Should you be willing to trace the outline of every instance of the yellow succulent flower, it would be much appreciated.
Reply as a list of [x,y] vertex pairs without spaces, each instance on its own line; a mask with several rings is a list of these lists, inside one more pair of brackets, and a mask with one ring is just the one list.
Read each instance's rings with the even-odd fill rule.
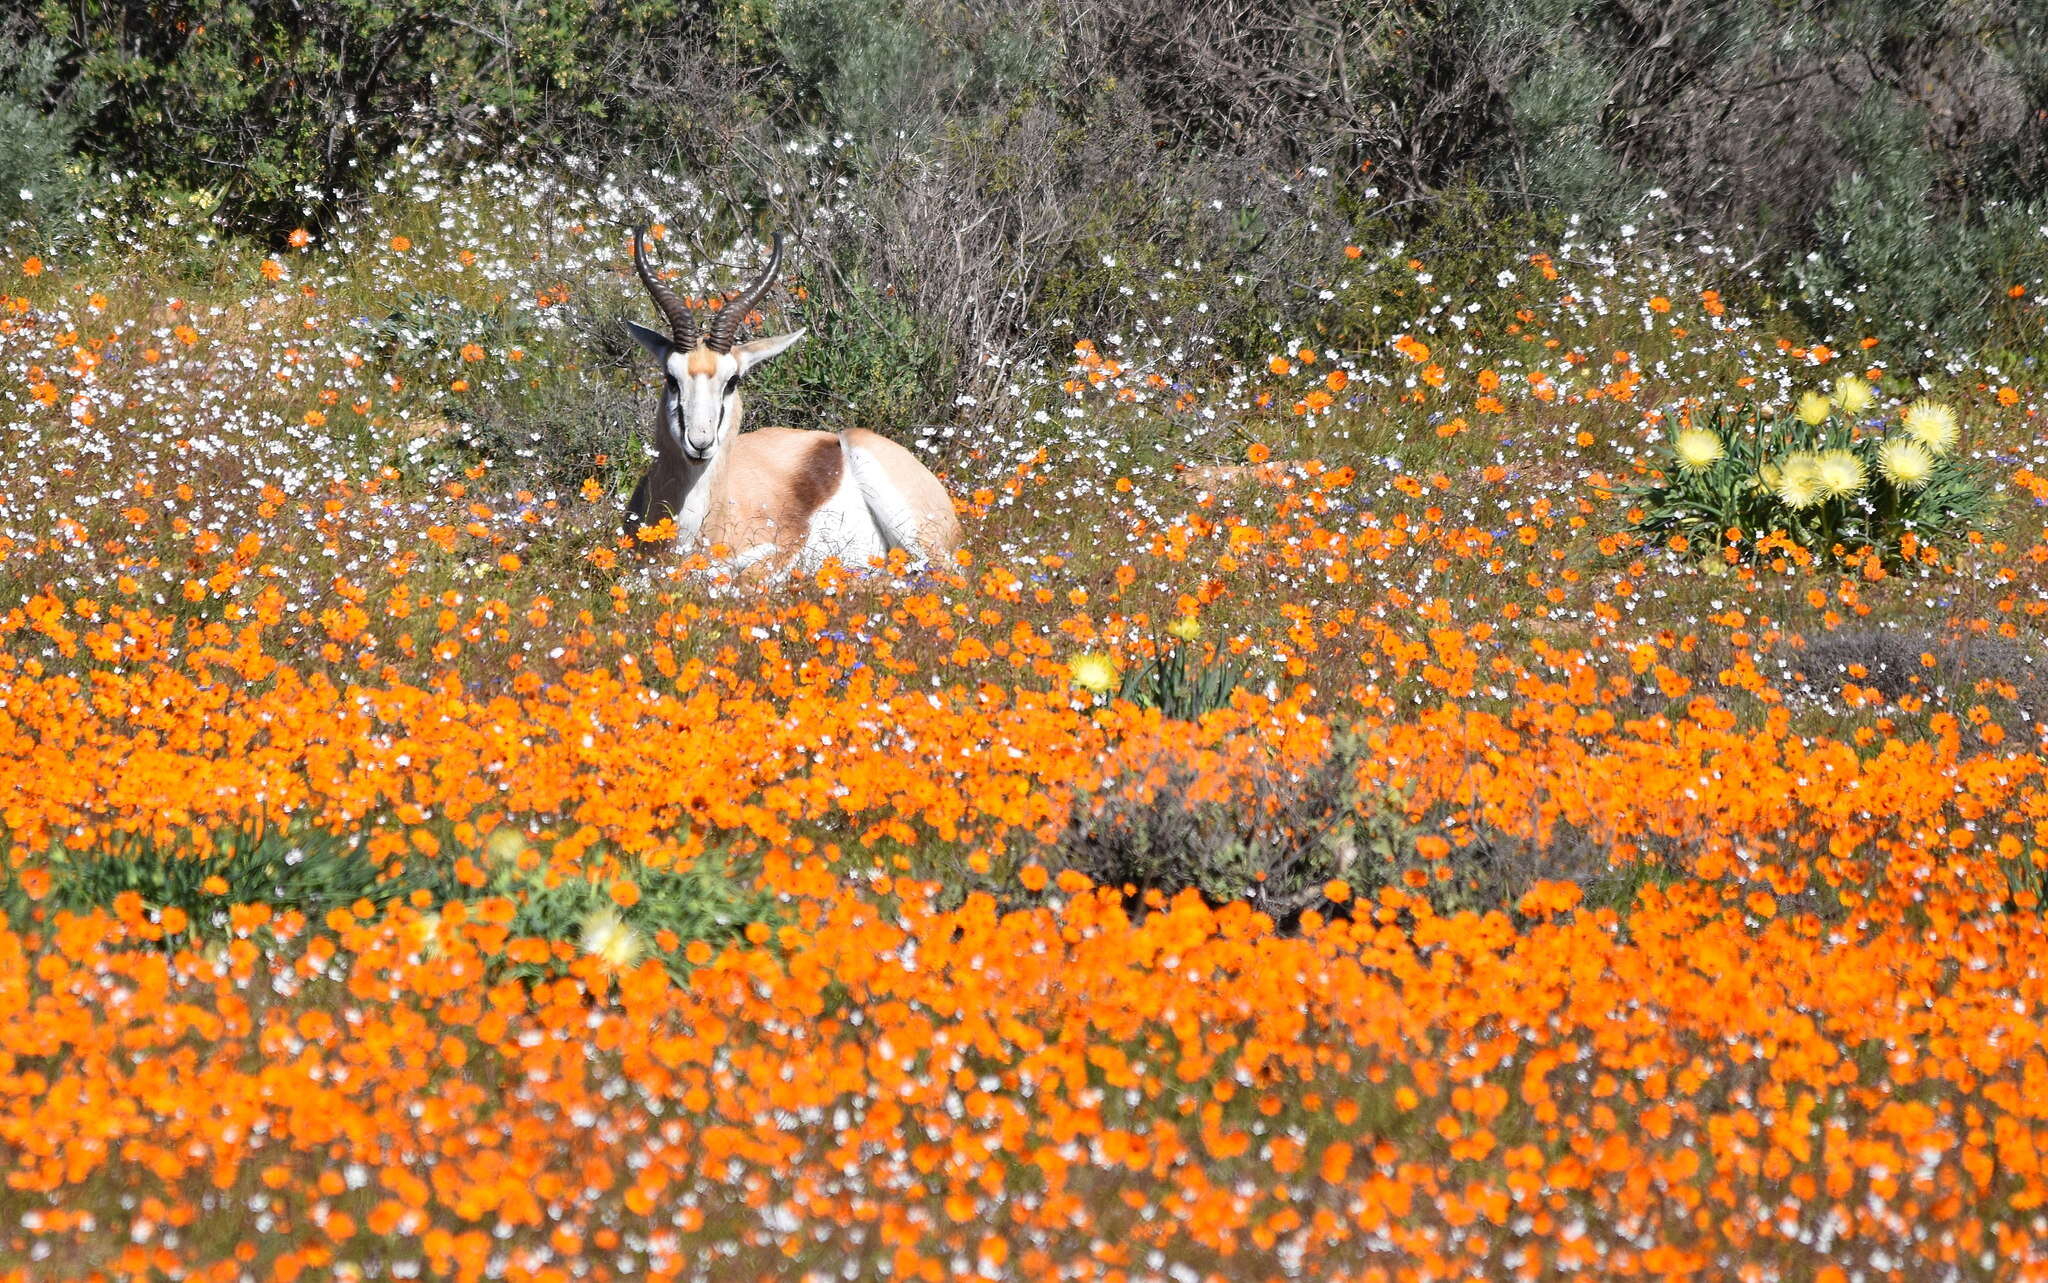
[[1895,437],[1887,440],[1879,447],[1877,457],[1879,471],[1892,485],[1901,490],[1913,490],[1925,485],[1931,478],[1936,462],[1934,454],[1916,440]]
[[1795,414],[1801,421],[1811,427],[1816,427],[1826,421],[1832,412],[1832,403],[1825,394],[1815,391],[1809,391],[1801,396],[1796,405]]
[[1853,415],[1868,407],[1874,398],[1874,392],[1870,384],[1857,376],[1845,375],[1837,380],[1834,386],[1834,403],[1847,413]]
[[1118,683],[1118,671],[1114,661],[1107,656],[1099,653],[1087,653],[1073,657],[1069,662],[1070,679],[1075,686],[1095,694],[1103,694],[1115,688]]
[[1826,499],[1849,498],[1864,489],[1867,479],[1866,468],[1860,457],[1848,449],[1832,449],[1821,454],[1814,463],[1814,477]]
[[603,907],[587,915],[582,922],[581,945],[586,953],[596,956],[611,970],[623,970],[637,961],[645,945],[637,932],[611,907]]
[[1702,472],[1727,455],[1721,437],[1707,429],[1688,429],[1678,433],[1674,440],[1674,450],[1679,466],[1690,473]]
[[1818,462],[1816,456],[1808,452],[1798,452],[1786,457],[1778,466],[1776,478],[1773,484],[1778,498],[1790,508],[1801,510],[1820,502],[1823,496],[1823,488],[1818,475]]
[[1945,404],[1921,398],[1909,406],[1903,416],[1904,429],[1912,440],[1936,455],[1946,454],[1953,448],[1959,436],[1959,422],[1955,411]]
[[494,864],[507,866],[516,864],[528,845],[526,837],[520,830],[509,825],[500,825],[491,832],[484,843],[486,853]]

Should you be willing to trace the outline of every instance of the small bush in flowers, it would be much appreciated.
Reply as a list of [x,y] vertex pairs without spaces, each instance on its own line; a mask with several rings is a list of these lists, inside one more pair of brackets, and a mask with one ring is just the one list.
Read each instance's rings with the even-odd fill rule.
[[[1193,889],[1211,904],[1247,903],[1287,928],[1309,909],[1329,909],[1352,892],[1396,883],[1403,868],[1425,863],[1416,853],[1420,829],[1407,818],[1404,801],[1393,794],[1368,794],[1358,783],[1358,756],[1364,746],[1341,742],[1320,760],[1286,772],[1254,767],[1219,776],[1185,753],[1168,746],[1148,757],[1134,756],[1120,775],[1073,797],[1068,824],[1047,854],[1054,867],[1080,872],[1092,881],[1144,899]],[[1425,837],[1424,849],[1443,843]]]
[[1668,470],[1637,492],[1637,532],[1680,539],[1703,555],[1744,556],[1770,552],[1783,539],[1821,560],[1835,562],[1872,554],[1894,565],[1939,542],[1952,541],[1979,527],[1992,499],[1981,479],[1956,451],[1961,429],[1956,411],[1940,402],[1922,398],[1905,407],[1895,423],[1873,432],[1860,417],[1877,396],[1869,382],[1845,375],[1828,391],[1806,391],[1789,411],[1752,406],[1710,413],[1704,422],[1681,427],[1670,437]]
[[[691,945],[722,944],[769,915],[769,904],[732,874],[722,854],[707,852],[683,863],[666,856],[657,861],[621,857],[602,850],[588,850],[566,865],[519,827],[501,824],[481,840],[468,862],[465,883],[459,895],[413,902],[494,906],[513,940],[495,974],[534,981],[558,975],[578,956],[592,958],[601,970],[622,971],[653,961],[678,976],[688,970]],[[431,914],[421,921],[421,944],[428,949],[438,947],[438,920]],[[420,866],[415,862],[397,866],[408,871]]]
[[1191,617],[1175,620],[1167,629],[1168,639],[1155,642],[1153,658],[1125,670],[1118,696],[1142,708],[1155,708],[1171,720],[1193,721],[1210,711],[1228,707],[1232,696],[1244,679],[1248,667],[1243,662],[1202,655],[1197,645],[1201,632],[1200,622]]
[[[30,868],[0,868],[0,913],[19,929],[33,930],[59,913],[87,913],[127,902],[146,907],[167,933],[218,940],[236,929],[235,905],[290,905],[316,919],[338,912],[351,918],[411,905],[500,905],[509,939],[526,943],[509,949],[496,974],[531,979],[552,975],[581,952],[616,970],[650,958],[679,973],[687,969],[686,948],[694,941],[722,942],[768,916],[769,904],[709,854],[680,865],[585,854],[578,869],[556,868],[519,829],[500,825],[459,863],[397,854],[403,844],[294,826],[267,832],[234,829],[117,836],[89,844],[53,843]],[[422,919],[420,945],[436,948],[435,914]]]
[[12,922],[27,925],[37,910],[83,912],[112,905],[120,895],[131,894],[162,910],[177,909],[201,934],[227,925],[227,906],[260,902],[293,904],[311,912],[362,901],[380,908],[419,888],[440,897],[458,889],[452,879],[422,864],[405,878],[386,878],[353,837],[296,826],[267,832],[232,829],[153,835],[112,835],[90,843],[50,843],[33,867],[0,869],[0,911]]
[[597,958],[608,969],[623,971],[651,958],[678,975],[689,967],[687,948],[698,941],[721,944],[740,935],[745,926],[766,919],[767,906],[762,898],[706,860],[679,869],[635,869],[611,879],[575,878],[538,879],[516,891],[516,910],[510,926],[514,936],[548,943],[547,954],[533,948],[513,973],[533,978],[559,973],[562,963],[580,953]]

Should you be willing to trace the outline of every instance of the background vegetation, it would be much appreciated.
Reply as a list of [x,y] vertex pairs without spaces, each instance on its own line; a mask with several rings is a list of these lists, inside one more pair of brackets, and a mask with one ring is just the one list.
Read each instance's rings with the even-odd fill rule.
[[[1122,332],[1205,304],[1196,326],[1229,356],[1255,355],[1281,314],[1299,318],[1318,292],[1301,268],[1334,238],[1410,241],[1444,275],[1491,275],[1497,248],[1535,224],[1582,220],[1596,236],[1658,213],[1737,253],[1735,277],[1834,326],[1847,310],[1893,338],[1941,321],[2000,350],[2038,348],[2039,329],[2001,311],[2012,285],[2039,277],[2048,157],[2048,34],[2036,7],[2018,0],[1802,0],[1359,0],[1299,6],[1159,0],[1054,0],[1018,6],[837,0],[485,0],[192,3],[187,0],[46,0],[32,21],[16,21],[0,84],[0,212],[30,241],[62,236],[88,163],[136,199],[180,199],[209,212],[225,234],[278,241],[302,224],[324,229],[359,208],[398,149],[428,140],[452,159],[591,154],[699,178],[731,199],[732,219],[791,228],[818,312],[859,316],[867,344],[815,345],[786,379],[790,407],[818,414],[850,385],[873,416],[940,420],[1052,337]],[[823,222],[811,196],[824,184],[866,217]],[[1355,305],[1322,325],[1341,344],[1359,314]]]

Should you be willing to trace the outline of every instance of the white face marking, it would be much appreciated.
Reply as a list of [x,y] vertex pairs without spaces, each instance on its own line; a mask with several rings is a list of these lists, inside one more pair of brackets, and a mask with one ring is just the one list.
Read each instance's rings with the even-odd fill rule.
[[739,360],[731,353],[714,353],[700,347],[693,350],[671,352],[666,365],[671,400],[670,427],[687,457],[700,462],[709,459],[737,421],[738,377],[742,369]]

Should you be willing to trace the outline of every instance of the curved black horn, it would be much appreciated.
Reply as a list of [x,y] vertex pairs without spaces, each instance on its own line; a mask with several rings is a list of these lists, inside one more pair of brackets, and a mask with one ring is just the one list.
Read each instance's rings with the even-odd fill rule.
[[758,303],[775,281],[782,258],[782,237],[779,231],[772,234],[770,259],[762,275],[738,296],[724,305],[712,318],[705,339],[706,345],[716,352],[729,352],[737,337],[738,329],[747,313]]
[[696,347],[699,341],[699,330],[695,315],[682,300],[660,282],[646,260],[643,243],[644,228],[635,228],[634,235],[634,263],[639,276],[657,305],[667,318],[673,340],[679,348],[688,349]]

